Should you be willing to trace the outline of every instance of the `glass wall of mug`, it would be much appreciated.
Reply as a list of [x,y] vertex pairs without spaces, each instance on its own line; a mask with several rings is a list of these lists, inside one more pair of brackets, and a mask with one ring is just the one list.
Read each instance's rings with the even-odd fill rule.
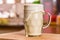
[[[24,7],[24,21],[25,31],[26,37],[33,37],[40,36],[41,35],[43,30],[41,29],[44,28],[50,27],[49,26],[49,25],[51,21],[51,16],[49,12],[48,14],[49,18],[49,22],[48,25],[43,25],[43,20],[44,22],[43,18],[44,20],[43,16],[45,13],[43,4],[25,4]],[[43,26],[44,26],[45,27],[43,27]]]

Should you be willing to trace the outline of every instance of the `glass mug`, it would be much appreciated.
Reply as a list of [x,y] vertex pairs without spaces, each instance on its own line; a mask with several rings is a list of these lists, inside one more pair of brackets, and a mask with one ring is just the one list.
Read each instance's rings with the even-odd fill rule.
[[42,28],[46,28],[48,27],[51,21],[51,16],[48,12],[49,18],[49,23],[46,27],[46,24],[45,27],[43,27],[43,15],[45,14],[44,9],[44,8],[43,4],[25,4],[24,7],[24,21],[25,31],[26,37],[31,37],[40,36],[42,32]]

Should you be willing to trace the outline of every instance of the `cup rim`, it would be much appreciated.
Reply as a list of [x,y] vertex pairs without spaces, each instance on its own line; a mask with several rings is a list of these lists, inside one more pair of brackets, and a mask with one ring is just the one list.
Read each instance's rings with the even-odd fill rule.
[[24,6],[43,6],[43,4],[24,4]]

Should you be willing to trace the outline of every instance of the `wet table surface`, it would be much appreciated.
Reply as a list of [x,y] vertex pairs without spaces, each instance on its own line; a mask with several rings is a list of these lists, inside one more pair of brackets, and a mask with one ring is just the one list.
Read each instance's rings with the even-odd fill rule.
[[46,33],[41,33],[43,34],[39,37],[25,37],[25,31],[23,30],[20,31],[8,33],[0,34],[0,38],[2,39],[9,40],[60,40],[60,34],[56,34]]

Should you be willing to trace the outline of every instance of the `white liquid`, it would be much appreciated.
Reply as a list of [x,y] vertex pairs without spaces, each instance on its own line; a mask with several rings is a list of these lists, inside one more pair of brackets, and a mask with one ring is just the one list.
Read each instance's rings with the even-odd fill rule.
[[[26,30],[26,36],[28,36],[28,35],[41,35],[42,32],[42,26],[43,26],[43,14],[45,14],[43,13],[43,9],[42,6],[39,7],[39,6],[35,6],[35,5],[32,7],[31,6],[26,7],[26,9],[25,9],[25,30]],[[34,10],[34,9],[36,9]],[[29,8],[30,7],[30,8]],[[30,8],[31,8],[31,9]],[[29,10],[30,9],[30,10]],[[40,10],[40,11],[39,11]]]

